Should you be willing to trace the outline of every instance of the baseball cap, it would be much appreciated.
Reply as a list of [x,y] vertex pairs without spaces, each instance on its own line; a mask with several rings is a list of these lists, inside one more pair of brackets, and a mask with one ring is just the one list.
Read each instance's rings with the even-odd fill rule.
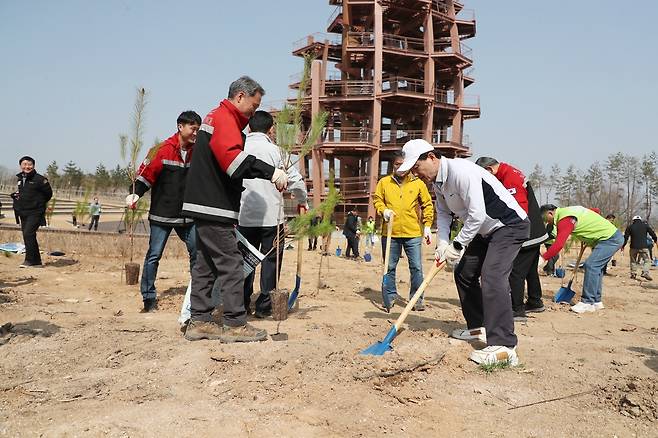
[[632,220],[641,220],[641,216],[637,215],[633,217]]
[[434,151],[434,147],[425,140],[421,139],[415,139],[407,142],[403,147],[404,161],[398,169],[400,173],[408,171],[414,166],[420,156],[425,153]]

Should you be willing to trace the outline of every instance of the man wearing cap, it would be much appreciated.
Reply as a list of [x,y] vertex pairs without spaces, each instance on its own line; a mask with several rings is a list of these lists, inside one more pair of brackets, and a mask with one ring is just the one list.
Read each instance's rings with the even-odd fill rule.
[[[480,364],[508,363],[513,366],[518,364],[517,346],[511,303],[509,278],[513,262],[523,243],[529,236],[530,224],[526,213],[503,185],[491,174],[479,166],[465,159],[449,159],[444,157],[424,140],[413,140],[406,143],[403,149],[406,159],[397,171],[402,172],[409,170],[428,184],[432,182],[436,196],[437,224],[438,230],[436,256],[437,263],[444,262],[455,267],[454,276],[468,329],[453,331],[452,336],[463,340],[486,339],[487,347],[472,352],[470,359]],[[463,226],[453,241],[449,243],[451,212],[463,221]]]
[[[630,279],[636,279],[637,275],[637,270],[640,265],[642,270],[641,277],[649,281],[653,280],[649,273],[651,261],[649,250],[649,241],[651,246],[658,241],[656,234],[649,224],[642,221],[642,217],[637,215],[632,218],[632,222],[626,229],[624,235],[624,241],[621,250],[623,251],[630,237]],[[651,236],[651,239],[647,239],[647,235]]]
[[[521,171],[513,166],[490,157],[480,157],[475,163],[484,168],[497,178],[516,200],[528,215],[531,225],[529,238],[523,245],[513,264],[510,280],[513,313],[515,320],[526,320],[526,312],[543,312],[545,308],[542,301],[542,289],[537,268],[540,254],[540,245],[547,240],[548,236],[533,189]],[[528,298],[524,305],[524,298],[526,282]]]
[[582,206],[572,206],[560,208],[552,204],[546,204],[540,208],[545,221],[557,227],[555,242],[546,252],[541,255],[546,262],[562,249],[568,238],[571,234],[593,250],[584,264],[585,272],[581,301],[570,308],[577,313],[594,312],[604,308],[602,301],[602,284],[604,267],[623,244],[623,236],[616,226],[592,210]]

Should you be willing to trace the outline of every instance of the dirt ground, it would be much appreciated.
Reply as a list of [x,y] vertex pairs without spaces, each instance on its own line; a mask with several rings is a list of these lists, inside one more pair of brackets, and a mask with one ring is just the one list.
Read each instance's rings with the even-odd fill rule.
[[[306,437],[433,436],[605,437],[658,436],[658,284],[629,280],[627,266],[618,267],[604,281],[604,311],[579,316],[549,301],[559,286],[559,279],[542,277],[548,310],[516,325],[520,367],[486,372],[467,359],[470,351],[479,345],[448,339],[448,332],[464,323],[451,274],[441,272],[426,295],[427,311],[411,313],[404,331],[393,341],[394,351],[381,357],[361,356],[358,351],[383,338],[402,308],[386,315],[371,302],[380,300],[379,250],[371,263],[330,257],[319,289],[317,277],[319,254],[305,251],[300,309],[278,327],[289,339],[251,344],[221,344],[215,341],[184,341],[176,321],[188,278],[183,245],[172,237],[158,276],[160,311],[142,315],[139,288],[122,284],[122,258],[109,256],[118,238],[97,236],[87,247],[79,241],[56,241],[41,234],[42,250],[64,249],[66,257],[44,256],[45,268],[18,269],[21,256],[0,258],[0,436],[248,436]],[[286,251],[281,285],[293,287],[295,251]],[[399,293],[408,296],[409,278],[406,259],[398,267]],[[275,334],[278,325],[273,320],[256,320],[251,323]],[[17,232],[0,230],[0,241],[16,241]],[[145,240],[139,241],[139,260],[143,255]],[[430,250],[426,250],[426,270],[431,265]]]

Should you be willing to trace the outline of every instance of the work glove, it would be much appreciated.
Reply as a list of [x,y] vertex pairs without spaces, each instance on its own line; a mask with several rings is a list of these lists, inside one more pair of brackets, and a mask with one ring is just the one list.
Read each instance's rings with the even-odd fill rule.
[[308,204],[298,204],[297,209],[297,211],[299,215],[304,214],[309,210],[309,208]]
[[126,197],[125,201],[127,206],[132,209],[135,209],[137,203],[140,198],[137,194],[131,194]]
[[440,240],[439,240],[436,247],[435,252],[435,260],[438,266],[439,262],[440,263],[442,255],[450,244],[448,241]]
[[427,226],[425,226],[424,229],[424,238],[427,245],[430,245],[432,242],[432,235],[431,228]]
[[287,187],[288,183],[288,178],[287,174],[284,170],[276,168],[274,172],[271,181],[280,192],[284,191]]
[[436,258],[437,266],[442,262],[445,262],[448,267],[452,268],[458,263],[462,256],[464,251],[463,249],[459,250],[455,248],[451,243],[446,246],[444,246],[442,252],[439,252],[438,245],[437,246]]
[[390,221],[391,217],[395,214],[392,209],[385,209],[383,213],[383,217],[386,222]]

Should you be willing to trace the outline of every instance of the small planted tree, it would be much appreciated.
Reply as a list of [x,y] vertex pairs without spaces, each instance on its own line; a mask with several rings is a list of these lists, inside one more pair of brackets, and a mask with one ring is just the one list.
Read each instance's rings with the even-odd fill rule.
[[[334,179],[334,173],[330,172],[328,187],[328,192],[322,203],[317,207],[312,209],[306,214],[297,217],[290,222],[289,228],[298,240],[304,237],[318,237],[323,238],[323,245],[324,249],[321,254],[320,262],[318,266],[317,279],[317,288],[323,288],[322,275],[322,268],[323,262],[328,253],[327,247],[330,235],[335,230],[335,225],[332,221],[332,216],[336,207],[341,201],[341,196],[335,186]],[[319,217],[320,221],[315,225],[311,224],[314,217]],[[298,242],[301,248],[301,241]]]
[[[310,124],[305,125],[302,115],[306,93],[310,83],[310,75],[313,57],[307,55],[304,60],[304,69],[295,101],[292,105],[286,104],[275,116],[276,142],[280,149],[282,165],[286,171],[296,164],[312,151],[318,142],[327,121],[327,113],[323,112],[313,115]],[[275,291],[271,296],[273,305],[273,313],[277,313],[279,309],[287,311],[288,301],[288,293],[279,290],[279,284],[277,275]],[[279,228],[277,228],[276,249],[276,265],[278,273],[280,262],[280,248],[281,240],[279,234]],[[300,239],[305,236],[296,233],[296,240]],[[298,252],[298,266],[302,263]],[[301,242],[298,242],[298,251],[301,251]],[[280,207],[282,214],[283,208],[283,202]],[[323,190],[319,186],[316,190]]]
[[[137,164],[143,144],[144,120],[145,110],[147,103],[147,91],[143,88],[138,88],[134,104],[130,136],[123,134],[119,135],[120,145],[120,152],[122,160],[127,163],[127,175],[130,180],[132,188],[131,193],[135,193],[135,185],[138,171]],[[126,284],[136,284],[139,277],[140,264],[134,263],[134,233],[135,225],[139,220],[139,214],[134,211],[141,211],[140,204],[145,202],[141,199],[125,211],[124,217],[127,233],[129,237],[129,263],[125,263],[126,277]]]
[[52,197],[50,201],[47,204],[45,215],[47,225],[50,226],[56,203],[56,198]]

